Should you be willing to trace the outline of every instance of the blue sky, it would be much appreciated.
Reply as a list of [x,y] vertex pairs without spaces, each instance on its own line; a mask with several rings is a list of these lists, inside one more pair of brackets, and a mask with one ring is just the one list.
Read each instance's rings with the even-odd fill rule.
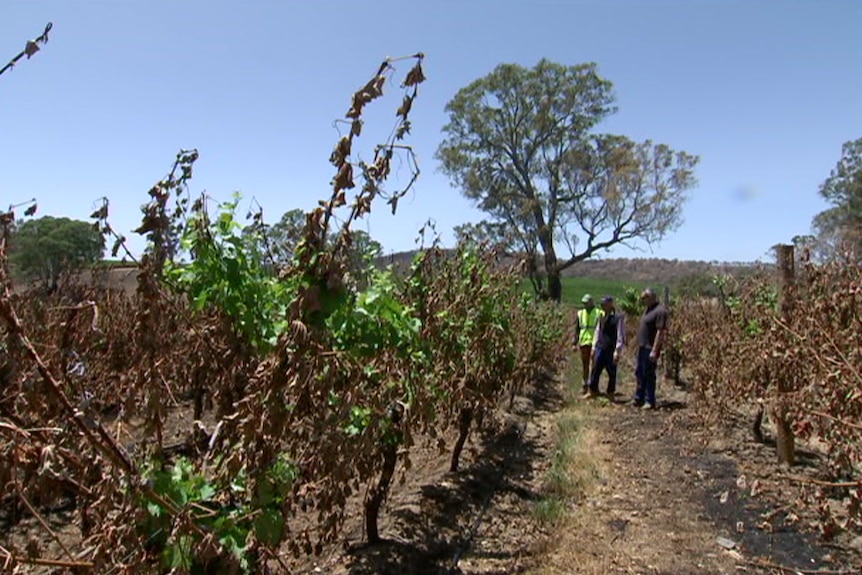
[[[816,190],[839,159],[842,142],[862,137],[862,77],[860,73],[862,1],[672,0],[427,0],[423,1],[159,0],[5,0],[0,8],[0,65],[4,64],[51,21],[55,25],[45,49],[0,78],[0,206],[37,197],[40,214],[86,219],[98,197],[110,198],[113,227],[127,233],[137,226],[147,190],[167,172],[178,149],[196,147],[201,152],[191,189],[226,201],[235,190],[258,201],[270,222],[291,208],[309,209],[328,194],[332,170],[328,157],[339,135],[332,123],[348,109],[350,98],[385,57],[424,52],[426,77],[412,114],[413,144],[423,170],[418,184],[392,217],[382,204],[362,226],[390,252],[413,248],[418,229],[431,218],[446,244],[452,244],[452,226],[482,217],[437,168],[434,157],[446,119],[444,106],[460,88],[506,61],[531,66],[544,57],[567,65],[595,61],[601,74],[614,83],[619,112],[597,130],[657,141],[701,156],[698,187],[691,191],[683,225],[650,252],[618,249],[608,256],[737,261],[768,259],[770,246],[809,231],[811,218],[825,207]],[[389,99],[368,122],[387,132],[396,100]],[[362,156],[371,156],[374,131],[365,138]],[[133,250],[143,245],[129,233]]]

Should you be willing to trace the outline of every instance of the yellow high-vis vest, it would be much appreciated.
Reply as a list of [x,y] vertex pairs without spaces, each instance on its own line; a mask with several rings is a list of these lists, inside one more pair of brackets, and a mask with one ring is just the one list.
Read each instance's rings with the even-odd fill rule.
[[580,330],[578,340],[579,346],[592,346],[595,339],[595,332],[599,319],[604,312],[599,308],[595,307],[590,311],[583,309],[579,310],[577,316]]

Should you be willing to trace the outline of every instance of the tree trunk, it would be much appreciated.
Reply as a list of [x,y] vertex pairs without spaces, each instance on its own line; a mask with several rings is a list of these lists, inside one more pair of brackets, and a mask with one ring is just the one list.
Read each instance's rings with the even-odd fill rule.
[[553,267],[549,268],[547,272],[548,290],[548,298],[552,301],[559,303],[562,298],[562,289],[561,274],[560,270],[556,269],[556,257],[554,257],[554,263]]
[[372,544],[380,543],[379,527],[378,526],[380,509],[387,496],[394,474],[397,461],[397,452],[400,441],[390,441],[382,446],[383,465],[377,483],[365,503],[365,524],[367,541]]
[[537,237],[542,250],[544,265],[548,283],[548,288],[547,295],[549,300],[559,303],[562,297],[561,270],[558,265],[558,261],[555,250],[553,232],[554,221],[546,223],[544,219],[544,215],[538,202],[533,202],[533,214],[538,232]]
[[472,407],[461,409],[459,417],[459,436],[455,444],[452,455],[450,466],[450,472],[457,472],[459,467],[459,459],[469,433],[474,411]]

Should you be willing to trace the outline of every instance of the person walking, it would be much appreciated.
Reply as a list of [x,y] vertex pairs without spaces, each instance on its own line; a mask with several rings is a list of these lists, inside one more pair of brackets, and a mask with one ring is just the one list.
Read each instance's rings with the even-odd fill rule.
[[606,371],[608,375],[607,396],[612,402],[616,392],[617,370],[617,364],[626,344],[625,323],[625,315],[616,313],[614,300],[612,296],[606,295],[601,298],[600,303],[602,313],[599,319],[595,334],[592,355],[592,368],[589,385],[589,395],[596,396],[600,394],[599,387],[602,372]]
[[575,342],[579,349],[582,367],[582,392],[588,395],[592,350],[595,337],[595,332],[601,312],[600,310],[596,308],[594,300],[590,294],[585,294],[581,300],[584,307],[578,311],[576,316],[575,337]]
[[638,348],[636,374],[637,386],[633,402],[635,406],[653,410],[657,407],[656,398],[657,366],[668,327],[668,312],[665,306],[661,304],[655,291],[650,288],[645,288],[641,294],[641,298],[647,307],[641,318],[637,339]]

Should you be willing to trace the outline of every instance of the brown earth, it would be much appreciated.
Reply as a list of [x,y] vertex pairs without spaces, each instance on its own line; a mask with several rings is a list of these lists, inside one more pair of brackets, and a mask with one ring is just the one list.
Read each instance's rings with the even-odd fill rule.
[[658,411],[646,411],[623,404],[607,404],[602,408],[591,407],[595,433],[591,450],[603,463],[598,483],[573,512],[562,543],[550,550],[534,573],[623,574],[657,574],[668,575],[754,573],[862,573],[862,554],[852,552],[850,536],[827,546],[812,533],[802,518],[812,516],[791,502],[796,492],[776,463],[772,446],[753,443],[745,436],[745,426],[704,431],[692,418],[685,392],[668,385]]

